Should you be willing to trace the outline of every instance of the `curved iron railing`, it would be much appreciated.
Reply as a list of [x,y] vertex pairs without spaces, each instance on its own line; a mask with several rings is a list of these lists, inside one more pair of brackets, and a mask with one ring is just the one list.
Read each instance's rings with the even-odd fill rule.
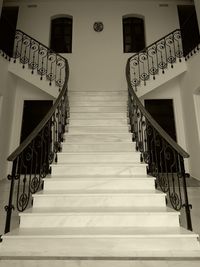
[[[18,211],[24,211],[31,202],[33,193],[37,192],[42,186],[42,180],[47,174],[51,173],[50,163],[57,162],[57,152],[61,150],[61,144],[68,121],[69,113],[69,109],[67,91],[67,86],[69,74],[69,68],[67,60],[63,57],[57,54],[42,44],[21,31],[17,30],[15,42],[14,57],[15,60],[19,59],[19,62],[23,64],[23,67],[28,66],[32,72],[36,69],[40,77],[46,76],[47,80],[50,82],[55,81],[56,85],[61,89],[60,93],[54,104],[47,114],[34,130],[7,159],[12,162],[13,162],[11,175],[8,175],[8,179],[11,181],[9,200],[8,204],[5,208],[7,214],[6,218],[5,233],[10,231],[11,218],[14,207],[14,201]],[[15,191],[17,195],[13,195]]]
[[130,74],[130,80],[131,84],[136,92],[138,86],[140,86],[142,82],[146,85],[146,82],[151,78],[155,79],[157,74],[159,74],[159,71],[165,72],[169,65],[170,65],[172,69],[174,64],[178,58],[179,62],[183,56],[183,53],[181,37],[181,30],[177,29],[172,32],[150,45],[141,51],[135,54],[129,58],[129,63],[131,71]]
[[136,142],[136,150],[141,152],[141,162],[148,163],[147,172],[156,178],[156,186],[160,188],[163,192],[167,193],[167,201],[175,210],[180,211],[184,206],[185,210],[188,230],[192,230],[192,226],[190,210],[191,206],[188,201],[187,187],[186,182],[186,176],[184,166],[184,159],[189,157],[188,153],[183,150],[160,126],[145,109],[134,91],[136,85],[132,83],[131,78],[132,71],[131,62],[131,58],[127,60],[126,71],[126,75],[128,86],[128,92],[129,96],[128,101],[128,106],[131,129],[133,136],[133,141]]
[[66,59],[60,55],[54,52],[50,49],[33,38],[21,31],[17,29],[15,37],[15,42],[13,54],[14,61],[15,63],[17,58],[22,65],[23,69],[27,65],[33,75],[35,70],[40,76],[41,81],[45,76],[51,86],[53,80],[57,86],[61,88],[63,86],[65,79],[65,65]]

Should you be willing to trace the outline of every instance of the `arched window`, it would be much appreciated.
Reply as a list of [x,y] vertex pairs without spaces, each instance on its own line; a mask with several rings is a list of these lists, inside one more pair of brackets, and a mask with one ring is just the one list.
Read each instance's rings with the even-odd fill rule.
[[51,20],[51,28],[50,47],[51,49],[58,53],[71,53],[72,51],[72,17],[58,17]]
[[130,16],[129,17],[125,16],[123,18],[123,37],[124,49],[124,53],[134,52],[138,52],[143,49],[145,48],[145,44],[144,27],[144,21],[142,18]]

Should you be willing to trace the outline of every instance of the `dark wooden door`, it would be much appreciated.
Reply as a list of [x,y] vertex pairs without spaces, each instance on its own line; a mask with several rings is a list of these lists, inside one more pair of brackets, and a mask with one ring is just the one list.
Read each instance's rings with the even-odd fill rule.
[[200,37],[198,24],[195,7],[194,5],[179,5],[177,6],[178,10],[178,13],[180,26],[181,30],[183,47],[184,56],[188,55],[188,53],[192,51],[199,43],[200,41]]
[[[152,116],[167,133],[176,141],[176,131],[174,114],[173,105],[173,100],[171,99],[151,99],[149,100],[145,100],[145,107]],[[150,172],[154,173],[154,171],[151,167],[151,166],[155,166],[154,163],[157,162],[157,170],[160,172],[166,172],[170,173],[171,172],[175,172],[176,170],[175,166],[173,164],[175,159],[173,154],[174,153],[170,154],[170,157],[167,161],[164,152],[162,149],[162,142],[155,142],[154,139],[153,135],[151,135],[147,137],[147,143],[149,151],[151,151],[150,155]],[[158,136],[157,141],[161,140]],[[153,139],[153,144],[152,142]]]
[[[21,134],[21,138],[20,142],[22,143],[41,121],[50,109],[53,103],[53,101],[45,100],[27,100],[29,101],[24,101],[24,106],[22,123]],[[40,167],[41,161],[41,140],[39,137],[39,143],[35,142],[34,150],[34,154],[35,156],[32,161],[30,161],[26,160],[26,152],[30,153],[29,149],[26,150],[24,154],[23,162],[24,163],[19,166],[20,170],[20,173],[33,173],[33,171],[38,174],[41,172],[41,165]],[[31,170],[31,166],[33,167]]]
[[147,110],[152,116],[160,125],[175,141],[177,140],[176,135],[175,121],[173,105],[173,100],[171,99],[147,99],[149,100],[145,100],[145,107]]
[[23,115],[21,133],[21,138],[20,142],[23,142],[25,139],[34,129],[44,117],[50,109],[53,103],[53,101],[49,100],[25,100],[24,103]]
[[14,42],[15,36],[16,27],[17,23],[18,13],[19,7],[15,6],[11,7],[3,7],[0,19],[0,31],[1,35],[0,42],[0,49],[5,52],[8,56],[12,57],[13,53]]

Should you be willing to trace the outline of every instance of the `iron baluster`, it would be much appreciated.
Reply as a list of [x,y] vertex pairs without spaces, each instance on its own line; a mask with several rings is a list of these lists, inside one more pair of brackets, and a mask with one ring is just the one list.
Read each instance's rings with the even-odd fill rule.
[[12,212],[14,209],[13,200],[14,192],[14,188],[16,177],[17,163],[17,159],[15,159],[13,163],[12,170],[12,174],[10,175],[8,175],[8,180],[12,181],[11,182],[10,186],[9,199],[8,204],[9,205],[5,206],[6,216],[5,231],[3,232],[8,233],[10,231],[10,227],[11,223]]
[[185,202],[183,207],[185,208],[186,219],[187,223],[187,229],[191,230],[191,231],[193,230],[192,225],[191,214],[190,210],[192,207],[189,203],[187,189],[186,178],[184,165],[184,161],[183,157],[179,155],[179,161],[181,173],[182,174],[183,186],[184,202]]

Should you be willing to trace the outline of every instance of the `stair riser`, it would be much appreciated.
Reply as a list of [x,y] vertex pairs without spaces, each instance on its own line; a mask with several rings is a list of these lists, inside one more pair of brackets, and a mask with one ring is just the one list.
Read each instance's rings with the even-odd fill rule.
[[142,178],[138,179],[133,179],[129,180],[125,179],[121,179],[115,180],[117,179],[112,179],[112,180],[108,178],[104,180],[96,181],[94,176],[94,180],[83,180],[77,179],[77,182],[75,178],[74,177],[74,181],[70,180],[69,182],[66,178],[66,181],[53,181],[52,183],[51,179],[45,179],[44,184],[44,190],[48,191],[55,190],[91,190],[89,191],[98,190],[117,190],[115,191],[124,190],[151,190],[155,189],[155,181],[150,179],[149,180],[142,180]]
[[129,143],[120,143],[102,144],[69,144],[63,143],[62,146],[62,152],[69,152],[67,153],[74,152],[132,152],[136,151],[134,144],[131,142]]
[[123,163],[121,162],[127,163],[140,162],[140,154],[138,153],[134,153],[130,154],[126,153],[121,153],[121,155],[117,154],[73,154],[67,154],[59,153],[58,156],[58,162],[62,164],[63,163],[99,163],[116,162]]
[[126,99],[125,101],[113,101],[115,100],[111,101],[101,101],[103,102],[99,101],[95,102],[96,101],[87,101],[81,102],[81,100],[77,101],[70,101],[70,108],[77,107],[122,107],[127,108],[127,103]]
[[101,107],[95,106],[93,107],[70,107],[70,112],[104,112],[102,113],[108,112],[112,112],[110,113],[114,112],[118,113],[125,112],[123,113],[127,112],[127,108],[126,106],[120,107],[111,107],[107,106]]
[[52,175],[89,175],[87,176],[96,175],[105,176],[110,175],[114,175],[117,177],[129,175],[133,174],[134,175],[140,174],[142,175],[146,175],[146,166],[136,166],[138,167],[132,166],[117,166],[119,165],[113,166],[85,166],[77,165],[73,166],[69,165],[64,166],[54,165],[52,167]]
[[88,119],[81,120],[77,119],[70,119],[70,127],[73,126],[127,126],[128,122],[128,120],[126,119],[111,119],[107,120],[95,119],[97,120],[92,119],[88,120]]
[[[135,251],[150,251],[163,250],[161,251],[170,250],[185,250],[185,251],[198,249],[196,238],[172,237],[163,238],[155,237],[144,237],[140,238],[134,237],[122,238],[118,237],[112,238],[113,237],[108,238],[104,237],[105,238],[88,238],[84,237],[80,238],[76,237],[77,238],[31,238],[31,237],[27,239],[22,237],[17,240],[17,247],[15,239],[5,239],[4,241],[6,246],[8,246],[15,251],[20,255],[24,252],[32,252],[39,253],[36,255],[47,255],[52,256],[52,255],[75,256],[109,256],[117,256],[117,254],[131,257]],[[19,249],[23,247],[23,251]],[[95,262],[93,266],[97,266]],[[132,264],[127,266],[132,266]]]
[[102,127],[96,126],[71,126],[68,128],[68,132],[71,134],[93,134],[106,133],[104,134],[111,133],[120,133],[125,134],[129,132],[129,126],[113,127],[115,126],[106,127],[108,126]]
[[106,97],[104,96],[108,97],[106,96],[117,97],[115,96],[124,97],[124,96],[128,97],[127,90],[121,91],[123,90],[119,91],[98,91],[100,90],[96,91],[95,90],[93,91],[69,91],[68,93],[69,97],[80,97],[85,96],[83,97],[95,96],[95,97],[97,96],[101,96]]
[[72,214],[73,213],[65,214],[42,214],[36,215],[38,214],[30,215],[26,214],[25,217],[23,214],[21,215],[20,226],[26,228],[32,227],[37,228],[52,227],[50,228],[59,227],[59,228],[66,227],[126,227],[179,227],[179,222],[178,215],[171,215],[167,213],[166,214],[162,213],[156,213],[152,214],[149,212],[144,214],[134,213],[130,213],[110,214],[107,212],[102,212],[101,214],[93,213],[82,214],[78,213]]
[[127,121],[128,120],[127,113],[128,112],[120,113],[86,113],[88,112],[84,113],[76,113],[70,112],[70,119],[123,119]]
[[95,194],[91,196],[91,195],[84,196],[84,195],[77,194],[75,195],[67,195],[63,196],[57,195],[52,196],[46,195],[38,196],[40,195],[34,195],[34,200],[33,205],[35,208],[42,207],[99,207],[165,207],[166,203],[165,202],[165,195],[157,194],[148,195],[150,194],[144,195],[136,194],[131,196],[126,194],[117,196],[113,194],[109,194],[100,196]]
[[77,102],[77,103],[80,102],[122,102],[126,103],[126,102],[128,98],[126,95],[120,96],[114,95],[94,96],[84,96],[86,95],[77,96],[69,95],[69,101],[70,103]]
[[117,133],[119,134],[114,134],[114,133],[112,134],[92,134],[94,135],[74,134],[76,135],[65,134],[64,139],[65,137],[65,143],[71,143],[69,142],[75,143],[79,143],[79,144],[83,143],[87,144],[95,143],[99,143],[118,142],[130,142],[132,139],[132,137],[130,133],[123,134]]

